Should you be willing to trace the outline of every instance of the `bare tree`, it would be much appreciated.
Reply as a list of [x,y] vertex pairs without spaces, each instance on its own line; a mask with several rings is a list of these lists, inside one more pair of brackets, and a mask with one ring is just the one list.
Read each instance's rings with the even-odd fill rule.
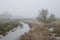
[[48,10],[44,9],[42,9],[39,14],[37,18],[38,20],[39,21],[46,22],[48,13]]
[[55,15],[53,14],[51,14],[48,20],[49,22],[53,22],[56,21]]

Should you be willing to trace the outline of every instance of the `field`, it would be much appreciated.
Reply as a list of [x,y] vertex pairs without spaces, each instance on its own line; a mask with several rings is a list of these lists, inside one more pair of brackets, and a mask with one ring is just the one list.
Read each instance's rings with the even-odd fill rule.
[[30,29],[31,28],[29,32],[24,35],[23,34],[20,38],[20,40],[53,40],[51,39],[56,40],[54,38],[50,39],[52,38],[48,35],[50,34],[47,29],[46,24],[41,22],[35,22],[29,21],[31,22],[26,22],[30,25]]
[[[40,22],[34,21],[28,21],[24,23],[28,23],[29,24],[31,29],[30,30],[28,33],[26,33],[20,37],[20,40],[56,40],[56,38],[54,37],[50,37],[54,34],[60,34],[60,21],[56,21],[48,24]],[[48,31],[48,28],[53,28],[54,30],[52,33],[51,35],[51,32]]]

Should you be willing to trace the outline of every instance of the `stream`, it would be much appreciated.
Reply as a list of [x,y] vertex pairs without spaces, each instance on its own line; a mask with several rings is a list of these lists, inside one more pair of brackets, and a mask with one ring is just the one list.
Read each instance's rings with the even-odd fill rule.
[[4,36],[0,35],[1,36],[0,40],[19,40],[20,36],[21,36],[26,33],[28,33],[30,29],[28,24],[21,22],[23,24],[23,28],[21,28],[21,26],[16,27],[18,28],[14,28],[15,30],[13,33],[12,30],[8,32],[8,34],[7,35],[3,37]]
[[[30,29],[29,25],[25,23],[21,22],[19,22],[23,24],[23,28],[20,27],[22,26],[18,26],[18,27],[13,29],[8,32],[6,36],[4,36],[0,35],[1,39],[0,37],[0,40],[19,40],[20,37],[26,33],[28,33]],[[53,32],[53,28],[51,28],[47,30],[49,30],[49,31]],[[57,40],[60,40],[60,37],[56,37]],[[13,31],[13,32],[12,33],[12,31]]]

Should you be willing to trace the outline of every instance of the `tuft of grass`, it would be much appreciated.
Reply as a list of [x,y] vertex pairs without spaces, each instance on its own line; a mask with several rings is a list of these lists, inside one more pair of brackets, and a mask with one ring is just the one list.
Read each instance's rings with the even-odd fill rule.
[[56,34],[60,34],[60,21],[56,20],[58,21],[53,22],[48,25],[49,27],[53,28],[53,32],[51,33]]
[[[44,25],[36,24],[37,25],[34,24],[30,26],[32,26],[32,27],[29,32],[25,34],[20,37],[20,40],[50,40],[49,31],[48,33],[47,28],[46,30]],[[44,27],[43,28],[43,26],[44,26]]]

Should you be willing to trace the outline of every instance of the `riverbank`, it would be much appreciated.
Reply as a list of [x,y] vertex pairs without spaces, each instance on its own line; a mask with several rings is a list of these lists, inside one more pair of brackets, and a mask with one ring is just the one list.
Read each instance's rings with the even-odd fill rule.
[[49,36],[50,33],[47,28],[45,23],[39,22],[35,22],[29,21],[31,22],[24,22],[29,24],[31,29],[30,29],[29,33],[25,33],[27,34],[21,36],[20,39],[21,40],[57,40],[55,38],[51,38],[50,34]]
[[0,35],[1,35],[5,36],[7,32],[8,32],[14,28],[16,28],[18,25],[18,21],[0,21]]
[[20,36],[26,34],[24,33],[28,33],[30,29],[28,24],[21,22],[23,24],[23,28],[20,27],[22,26],[18,26],[14,32],[13,32],[10,30],[6,36],[1,38],[0,39],[1,40],[19,40],[19,38]]

